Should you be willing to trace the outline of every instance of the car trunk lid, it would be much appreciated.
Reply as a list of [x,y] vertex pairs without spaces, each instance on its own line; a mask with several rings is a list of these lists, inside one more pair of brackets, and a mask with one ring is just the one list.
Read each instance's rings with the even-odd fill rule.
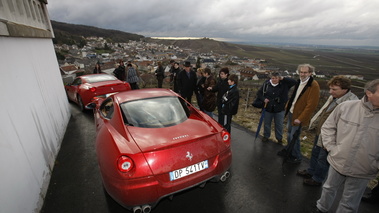
[[158,174],[164,173],[178,169],[207,160],[211,156],[216,156],[225,146],[221,146],[222,140],[220,133],[217,133],[212,126],[205,122],[200,120],[188,119],[187,121],[175,126],[163,128],[156,128],[146,129],[148,133],[140,131],[140,128],[132,127],[128,129],[144,155],[153,173]]
[[93,93],[96,95],[102,95],[104,94],[128,90],[128,88],[126,84],[116,80],[114,81],[108,81],[92,83],[92,87],[96,87],[96,91]]

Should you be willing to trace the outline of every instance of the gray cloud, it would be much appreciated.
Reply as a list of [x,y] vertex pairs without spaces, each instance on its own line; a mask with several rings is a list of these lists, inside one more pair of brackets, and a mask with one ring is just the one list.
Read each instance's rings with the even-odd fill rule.
[[251,0],[162,0],[158,1],[154,0],[92,0],[82,1],[66,0],[64,1],[48,1],[48,11],[52,20],[76,24],[83,24],[102,28],[119,30],[151,37],[162,36],[168,36],[225,38],[239,40],[262,42],[293,42],[311,44],[365,45],[372,46],[379,46],[379,14],[376,10],[379,6],[379,0],[310,0],[306,1],[298,0],[267,0],[263,1]]

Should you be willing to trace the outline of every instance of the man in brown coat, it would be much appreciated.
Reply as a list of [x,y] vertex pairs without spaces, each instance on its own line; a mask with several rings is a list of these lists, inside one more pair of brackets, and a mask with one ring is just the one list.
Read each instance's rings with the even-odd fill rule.
[[[311,118],[318,105],[320,90],[319,84],[317,82],[311,75],[315,72],[315,68],[309,64],[300,64],[297,70],[300,78],[295,86],[293,93],[287,105],[286,112],[287,117],[288,121],[287,126],[288,130],[287,141],[289,145],[295,132],[302,127],[308,126]],[[296,139],[293,149],[287,162],[292,163],[301,163],[302,157],[300,149],[300,133]],[[280,156],[286,156],[287,152],[288,144],[287,147],[282,150],[277,154]]]

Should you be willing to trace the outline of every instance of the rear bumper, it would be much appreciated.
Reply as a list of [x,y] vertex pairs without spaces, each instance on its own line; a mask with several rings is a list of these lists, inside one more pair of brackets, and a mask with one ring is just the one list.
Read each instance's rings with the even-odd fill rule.
[[136,206],[139,206],[147,204],[153,207],[162,199],[166,197],[201,184],[209,180],[214,179],[219,180],[221,176],[229,169],[232,161],[232,154],[230,149],[228,149],[217,156],[216,159],[211,166],[207,169],[178,180],[172,181],[163,181],[162,177],[169,178],[169,174],[167,173],[155,176],[150,176],[133,179],[121,179],[103,175],[103,180],[104,186],[111,197],[124,207],[130,209]]

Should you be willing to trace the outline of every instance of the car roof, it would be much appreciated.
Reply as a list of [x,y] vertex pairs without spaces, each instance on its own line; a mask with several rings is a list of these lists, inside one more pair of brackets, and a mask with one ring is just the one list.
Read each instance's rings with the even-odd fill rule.
[[87,75],[77,76],[83,80],[87,81],[91,79],[98,78],[101,76],[103,76],[107,77],[112,76],[110,77],[114,80],[119,80],[112,75],[106,74],[89,74]]
[[114,98],[118,100],[119,103],[121,103],[136,100],[158,97],[168,97],[166,96],[178,97],[178,94],[169,89],[151,88],[149,89],[143,89],[133,90],[121,92],[114,94]]

